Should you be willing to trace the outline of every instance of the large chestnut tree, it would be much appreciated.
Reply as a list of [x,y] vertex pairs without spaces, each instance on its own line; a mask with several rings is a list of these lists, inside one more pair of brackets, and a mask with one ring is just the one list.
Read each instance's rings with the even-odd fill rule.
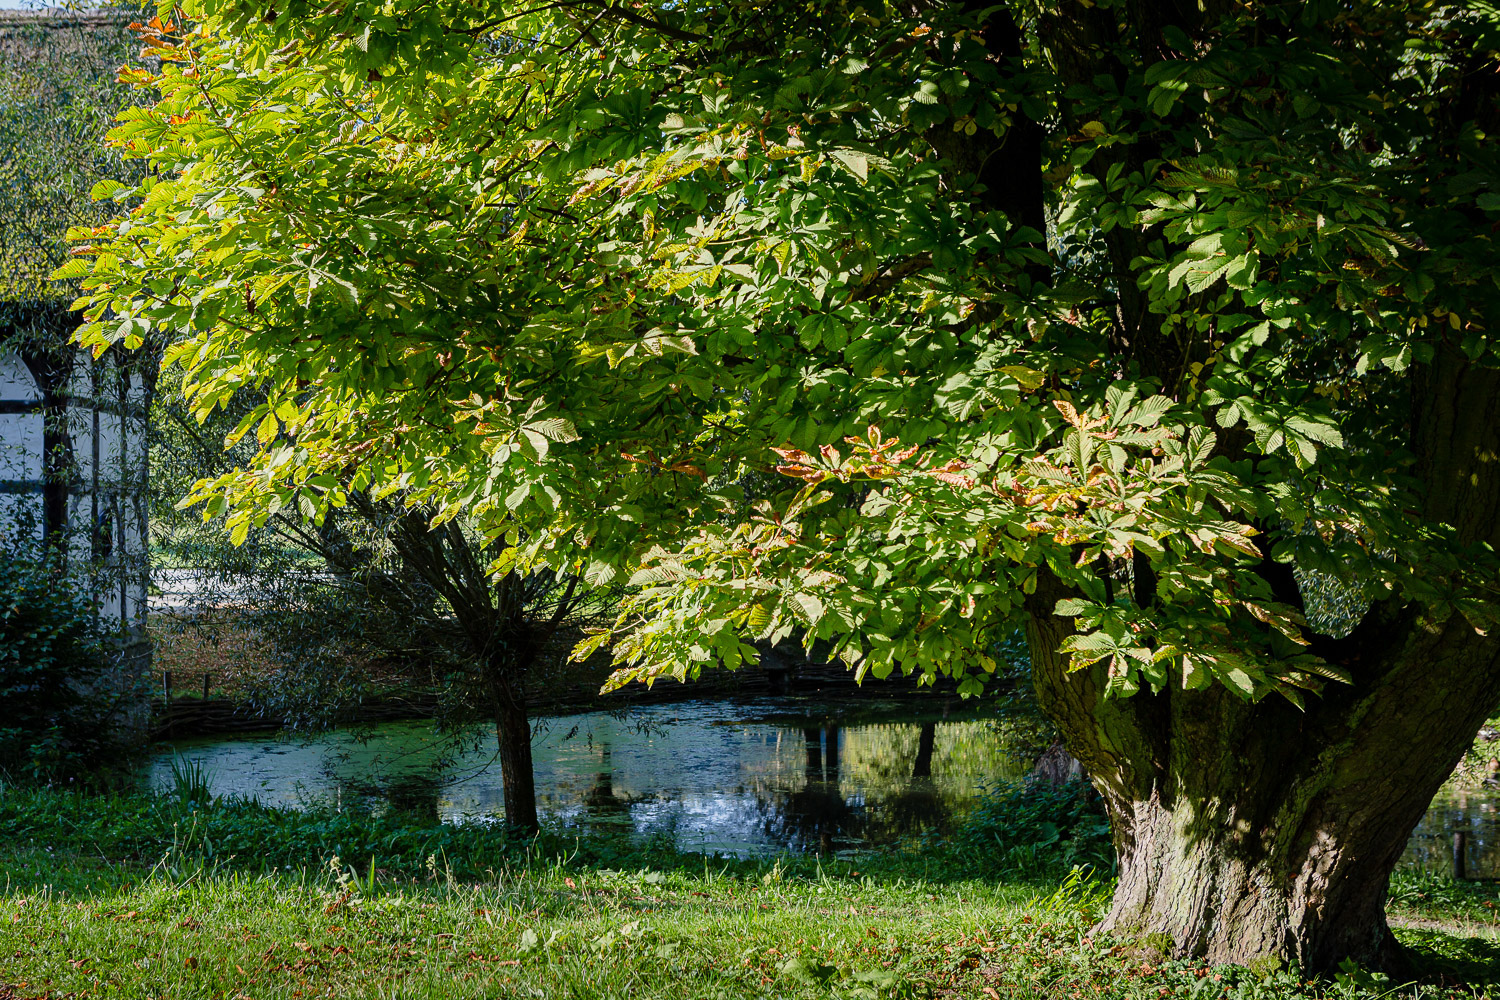
[[1030,638],[1037,692],[1108,803],[1122,869],[1106,931],[1171,939],[1173,952],[1220,961],[1399,962],[1382,910],[1390,871],[1429,800],[1500,698],[1496,548],[1500,533],[1500,280],[1494,234],[1500,223],[1500,17],[1490,3],[1060,0],[1056,3],[509,0],[190,0],[141,30],[160,71],[125,70],[157,103],[125,113],[112,141],[151,165],[144,184],[99,186],[121,211],[118,223],[77,232],[85,342],[96,347],[166,335],[192,405],[207,414],[249,384],[268,398],[238,429],[260,444],[254,462],[198,486],[190,498],[240,539],[274,512],[295,506],[311,518],[368,491],[483,525],[496,575],[540,565],[637,586],[616,627],[591,640],[616,649],[619,683],[742,663],[755,637],[823,639],[860,673],[945,672],[976,692],[992,671],[991,643],[1020,624]]

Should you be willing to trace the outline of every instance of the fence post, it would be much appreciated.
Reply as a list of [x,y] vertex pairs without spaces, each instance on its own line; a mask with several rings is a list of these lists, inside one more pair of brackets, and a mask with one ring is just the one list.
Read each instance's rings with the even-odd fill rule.
[[1453,834],[1452,841],[1452,856],[1453,876],[1455,880],[1463,880],[1467,879],[1466,870],[1466,846],[1467,837],[1465,832],[1460,831]]
[[205,702],[209,699],[210,687],[210,674],[206,671],[203,676],[203,699]]

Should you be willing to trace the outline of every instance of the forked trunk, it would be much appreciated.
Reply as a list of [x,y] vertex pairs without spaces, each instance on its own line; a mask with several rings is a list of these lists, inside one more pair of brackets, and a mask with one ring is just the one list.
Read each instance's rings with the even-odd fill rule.
[[[396,524],[392,537],[404,561],[451,607],[475,662],[477,693],[486,701],[496,725],[506,824],[530,832],[538,829],[531,747],[531,734],[525,690],[526,675],[533,666],[545,638],[550,635],[570,607],[577,581],[570,583],[550,620],[540,623],[529,618],[526,578],[513,571],[493,581],[481,548],[470,540],[457,521],[449,520],[435,530],[431,525],[431,510],[408,511]],[[371,511],[369,501],[355,501]]]
[[1164,955],[1263,967],[1294,964],[1309,972],[1330,972],[1350,956],[1369,967],[1399,970],[1403,961],[1383,913],[1389,876],[1429,802],[1500,699],[1500,649],[1457,616],[1437,625],[1408,611],[1377,607],[1355,633],[1328,650],[1356,676],[1354,685],[1332,685],[1303,712],[1276,697],[1249,704],[1221,687],[1197,692],[1172,690],[1107,701],[1101,697],[1104,679],[1096,669],[1069,672],[1054,652],[1069,622],[1040,612],[1055,598],[1044,582],[1033,602],[1029,628],[1038,696],[1103,796],[1112,822],[1121,871],[1112,909],[1097,929]]

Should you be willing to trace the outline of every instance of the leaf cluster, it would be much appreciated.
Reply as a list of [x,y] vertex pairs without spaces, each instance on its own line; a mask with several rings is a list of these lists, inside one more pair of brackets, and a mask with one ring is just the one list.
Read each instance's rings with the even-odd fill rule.
[[[613,628],[594,637],[625,662],[619,682],[744,663],[752,637],[826,639],[859,671],[949,673],[971,694],[994,672],[989,641],[1060,583],[1077,633],[1065,645],[1075,667],[1103,666],[1110,694],[1219,682],[1247,698],[1300,694],[1341,673],[1321,656],[1299,599],[1271,585],[1285,563],[1488,629],[1496,603],[1495,537],[1423,511],[1431,499],[1411,439],[1411,396],[1437,362],[1493,368],[1500,297],[1492,234],[1500,215],[1492,104],[1476,86],[1500,59],[1492,9],[1416,3],[1206,5],[1199,21],[1144,44],[1130,5],[1102,2],[1095,13],[869,4],[548,5],[288,4],[272,13],[236,0],[191,0],[139,29],[158,68],[125,71],[156,103],[124,112],[110,142],[152,167],[142,183],[98,186],[123,212],[116,224],[74,231],[79,259],[56,274],[84,282],[82,341],[98,349],[164,335],[191,408],[204,420],[249,386],[262,395],[229,437],[256,442],[246,463],[197,483],[188,498],[242,542],[284,509],[321,519],[365,492],[480,526],[499,575],[538,567],[641,587]],[[1067,33],[1104,23],[1113,73],[1072,80]],[[749,500],[737,483],[778,476],[783,488]],[[992,164],[1042,185],[1026,203]]]

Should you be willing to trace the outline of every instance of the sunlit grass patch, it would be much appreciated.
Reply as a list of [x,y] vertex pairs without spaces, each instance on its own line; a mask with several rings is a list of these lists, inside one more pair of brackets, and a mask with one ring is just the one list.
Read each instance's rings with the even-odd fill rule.
[[486,883],[447,883],[440,872],[430,886],[374,887],[353,878],[223,875],[176,880],[158,875],[132,886],[85,896],[50,890],[0,901],[0,950],[12,957],[7,968],[51,989],[103,996],[331,996],[350,997],[637,996],[644,997],[865,996],[909,994],[921,985],[956,980],[964,965],[952,944],[984,940],[985,929],[1015,918],[1032,892],[978,884],[949,886],[940,893],[922,882],[876,884],[867,878],[774,878],[654,872],[580,871],[556,867],[506,873]]

